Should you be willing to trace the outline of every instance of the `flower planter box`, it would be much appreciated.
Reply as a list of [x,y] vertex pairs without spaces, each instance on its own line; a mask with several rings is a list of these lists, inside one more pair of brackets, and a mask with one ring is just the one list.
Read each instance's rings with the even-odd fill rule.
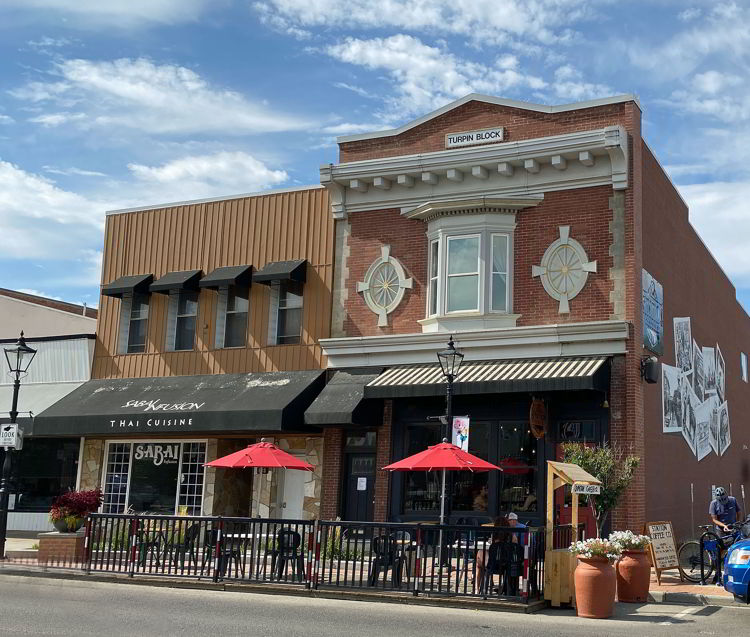
[[70,564],[82,562],[84,555],[84,532],[83,530],[73,533],[48,532],[38,534],[39,546],[37,553],[37,559],[39,564]]

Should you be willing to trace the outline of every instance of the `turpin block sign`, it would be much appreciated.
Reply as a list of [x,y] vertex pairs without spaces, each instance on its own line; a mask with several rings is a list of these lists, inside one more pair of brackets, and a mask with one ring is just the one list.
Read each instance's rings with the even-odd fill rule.
[[572,485],[572,492],[577,494],[584,495],[599,495],[601,492],[601,485],[579,484],[577,483]]
[[0,426],[0,447],[9,448],[20,449],[22,442],[22,430],[17,426],[19,425],[12,423],[14,424],[7,424]]

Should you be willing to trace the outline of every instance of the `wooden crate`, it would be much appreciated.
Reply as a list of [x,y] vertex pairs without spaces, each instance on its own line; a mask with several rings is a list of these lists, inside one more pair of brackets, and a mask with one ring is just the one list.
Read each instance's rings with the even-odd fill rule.
[[558,607],[562,604],[574,604],[574,590],[573,575],[576,565],[576,557],[565,549],[546,551],[545,556],[544,589],[545,599],[549,601],[553,607]]

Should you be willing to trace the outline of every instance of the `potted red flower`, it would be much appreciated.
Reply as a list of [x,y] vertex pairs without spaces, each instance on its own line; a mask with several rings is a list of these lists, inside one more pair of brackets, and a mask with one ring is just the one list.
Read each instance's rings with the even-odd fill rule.
[[93,490],[75,491],[69,491],[58,496],[53,502],[48,518],[59,532],[75,532],[83,526],[86,516],[93,512],[97,511],[102,501],[102,491],[98,488]]

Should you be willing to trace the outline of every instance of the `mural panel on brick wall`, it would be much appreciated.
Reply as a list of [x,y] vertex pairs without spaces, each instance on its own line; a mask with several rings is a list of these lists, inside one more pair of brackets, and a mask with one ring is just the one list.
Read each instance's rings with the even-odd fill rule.
[[724,454],[731,443],[728,402],[726,395],[726,366],[718,343],[713,347],[700,347],[692,337],[690,317],[675,317],[673,321],[675,345],[675,365],[662,364],[662,409],[664,433],[679,433],[699,462],[712,452],[720,456]]
[[663,298],[663,286],[643,268],[642,275],[643,325],[644,323],[643,346],[656,354],[662,355],[664,351]]

